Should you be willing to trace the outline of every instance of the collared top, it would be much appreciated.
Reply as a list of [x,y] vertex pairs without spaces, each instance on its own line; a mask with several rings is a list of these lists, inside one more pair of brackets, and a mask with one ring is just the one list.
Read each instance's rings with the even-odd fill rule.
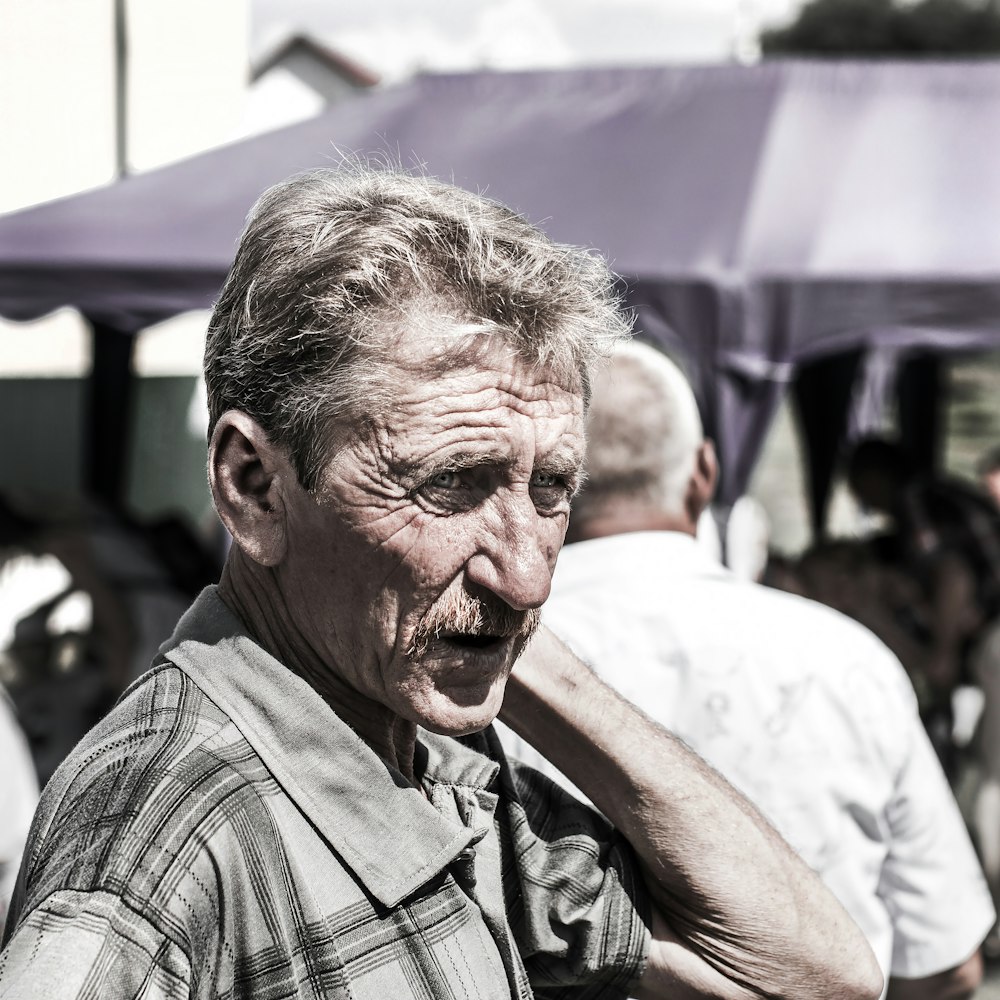
[[[993,923],[993,908],[977,860],[952,795],[918,717],[913,690],[899,662],[879,640],[856,622],[819,604],[736,578],[709,556],[690,536],[671,532],[635,532],[573,544],[562,551],[542,619],[618,690],[691,746],[752,800],[832,889],[866,935],[886,975],[918,978],[952,968],[973,953]],[[500,731],[508,753],[543,763]]]
[[182,620],[157,665],[131,688],[105,720],[81,743],[44,791],[12,909],[12,936],[0,958],[0,997],[77,998],[413,998],[441,1000],[549,996],[622,997],[641,970],[648,947],[648,904],[629,847],[601,818],[529,769],[508,765],[492,732],[458,741],[421,732],[418,748],[426,797],[372,751],[307,684],[262,650],[209,587]]

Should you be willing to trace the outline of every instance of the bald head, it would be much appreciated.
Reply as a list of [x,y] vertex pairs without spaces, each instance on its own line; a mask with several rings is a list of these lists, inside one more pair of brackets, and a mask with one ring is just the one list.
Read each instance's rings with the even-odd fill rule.
[[574,505],[574,534],[580,538],[626,530],[663,529],[692,531],[715,485],[715,466],[710,444],[704,441],[702,426],[695,398],[682,371],[660,351],[634,340],[617,348],[608,366],[595,378],[587,422],[587,486]]

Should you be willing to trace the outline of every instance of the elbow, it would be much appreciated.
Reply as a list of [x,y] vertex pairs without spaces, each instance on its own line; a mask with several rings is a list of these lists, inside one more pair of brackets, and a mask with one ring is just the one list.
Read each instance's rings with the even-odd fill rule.
[[879,1000],[885,987],[885,978],[873,951],[865,940],[861,959],[858,964],[860,970],[856,996],[861,1000]]
[[836,983],[825,996],[829,996],[830,1000],[837,998],[849,998],[849,1000],[878,1000],[882,995],[885,982],[883,973],[866,939],[858,931],[854,941],[838,954],[829,980],[830,984]]
[[872,956],[855,987],[855,992],[851,995],[859,1000],[879,1000],[882,994],[885,982],[883,974],[875,958]]

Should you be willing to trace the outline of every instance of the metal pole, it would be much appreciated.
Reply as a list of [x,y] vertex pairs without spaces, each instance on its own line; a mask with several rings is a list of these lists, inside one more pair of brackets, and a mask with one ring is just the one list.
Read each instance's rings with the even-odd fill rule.
[[116,173],[119,178],[125,177],[129,174],[127,130],[127,58],[128,54],[126,0],[114,0],[114,60],[115,82],[115,159]]
[[131,417],[130,408],[133,383],[131,367],[135,339],[134,332],[122,331],[99,322],[92,322],[93,365],[88,384],[86,404],[85,454],[86,484],[89,494],[102,500],[112,509],[124,509],[127,484],[127,465]]

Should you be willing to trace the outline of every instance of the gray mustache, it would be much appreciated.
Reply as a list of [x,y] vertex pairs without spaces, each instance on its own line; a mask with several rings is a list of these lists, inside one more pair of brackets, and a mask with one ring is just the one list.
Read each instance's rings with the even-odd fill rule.
[[490,635],[522,638],[526,641],[536,630],[540,621],[540,610],[536,608],[523,611],[516,610],[502,602],[479,598],[460,591],[431,607],[418,624],[406,653],[409,658],[418,658],[427,652],[428,648],[444,634],[459,633],[470,635]]

